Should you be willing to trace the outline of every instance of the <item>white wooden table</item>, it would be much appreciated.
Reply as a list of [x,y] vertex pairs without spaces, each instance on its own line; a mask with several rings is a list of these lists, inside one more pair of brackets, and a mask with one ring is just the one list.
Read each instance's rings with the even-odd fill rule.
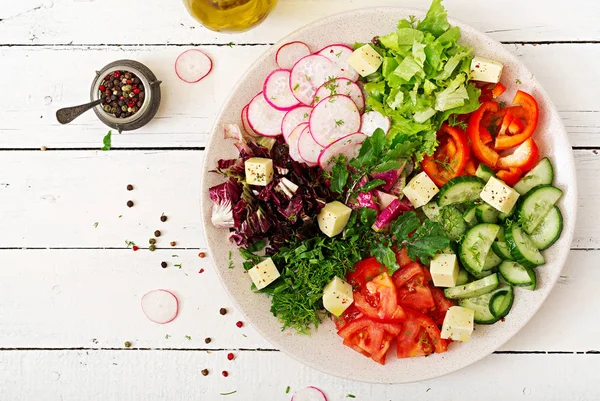
[[[231,400],[288,400],[287,385],[293,391],[312,384],[324,389],[330,400],[344,400],[351,393],[359,400],[600,400],[596,374],[600,366],[600,268],[600,95],[600,3],[587,0],[497,0],[493,1],[445,0],[450,16],[487,32],[524,61],[549,92],[567,126],[576,161],[580,198],[576,235],[568,261],[555,291],[527,327],[498,351],[477,364],[443,378],[407,385],[372,385],[333,378],[299,364],[262,339],[248,323],[241,330],[234,324],[242,318],[224,293],[209,258],[197,257],[206,248],[199,213],[201,164],[209,130],[223,100],[244,70],[273,43],[289,32],[324,15],[361,7],[395,5],[427,9],[430,0],[282,0],[273,15],[257,29],[238,35],[215,34],[193,21],[179,1],[149,0],[18,0],[0,0],[0,395],[0,400],[219,400],[225,392]],[[67,126],[60,126],[53,117],[58,108],[85,102],[94,70],[120,57],[135,59],[147,64],[163,82],[163,103],[154,122],[139,131],[113,136],[113,150],[99,152],[106,129],[90,112]],[[180,316],[164,327],[147,321],[138,304],[144,292],[157,288],[171,289],[181,300]],[[188,85],[175,78],[173,59],[185,49],[197,46],[209,54],[216,65],[211,75],[199,84]],[[162,232],[157,252],[148,252],[147,242],[157,228]],[[135,252],[127,248],[126,239],[147,248]],[[229,308],[226,316],[218,314],[221,307]],[[125,205],[130,198],[136,205],[130,209]],[[205,377],[199,372],[206,367],[211,373]],[[236,354],[233,361],[226,360],[229,352]],[[162,212],[169,220],[160,222]],[[126,184],[136,187],[128,193]]]

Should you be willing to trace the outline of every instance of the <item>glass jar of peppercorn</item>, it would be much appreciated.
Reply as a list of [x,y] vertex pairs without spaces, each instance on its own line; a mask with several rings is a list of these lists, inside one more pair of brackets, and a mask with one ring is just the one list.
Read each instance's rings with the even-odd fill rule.
[[107,65],[101,70],[97,72],[96,77],[92,85],[90,95],[92,101],[101,100],[100,104],[94,108],[94,112],[103,123],[119,131],[135,130],[146,124],[153,118],[157,111],[161,100],[160,82],[156,77],[145,65],[133,60],[118,60]]

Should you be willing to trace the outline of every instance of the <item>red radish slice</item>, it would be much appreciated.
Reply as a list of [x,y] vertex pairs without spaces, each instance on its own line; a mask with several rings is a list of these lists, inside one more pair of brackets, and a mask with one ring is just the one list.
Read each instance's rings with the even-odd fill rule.
[[299,124],[308,122],[312,108],[307,106],[299,106],[287,112],[283,119],[281,129],[284,138],[290,137],[289,136],[295,127],[296,128]]
[[327,398],[323,391],[313,386],[310,386],[296,392],[292,395],[291,401],[327,401]]
[[334,76],[341,78],[347,78],[353,81],[358,81],[359,75],[357,71],[349,65],[348,58],[352,55],[353,51],[349,46],[341,44],[336,44],[325,47],[317,53],[326,57],[336,64],[336,68]]
[[316,90],[332,76],[334,71],[334,64],[327,58],[321,55],[313,54],[300,59],[294,66],[291,71],[290,80],[290,87],[295,97],[302,103],[306,105],[312,105]]
[[317,103],[326,97],[338,94],[347,95],[354,101],[361,113],[364,112],[365,104],[365,99],[362,90],[358,85],[347,78],[339,78],[325,83],[316,91],[314,102]]
[[351,98],[345,95],[334,95],[321,100],[314,108],[311,114],[309,123],[311,132],[316,142],[323,146],[327,146],[338,139],[352,133],[359,131],[361,123],[360,114],[356,105]]
[[367,136],[362,133],[358,132],[346,136],[337,140],[325,148],[321,153],[318,160],[320,167],[324,170],[331,171],[333,164],[332,166],[331,159],[341,154],[345,155],[348,160],[355,158],[358,154],[361,146]]
[[271,106],[265,99],[262,92],[254,97],[248,106],[248,121],[251,128],[260,135],[271,137],[281,135],[281,126],[283,118],[287,112],[278,110]]
[[178,56],[175,62],[175,71],[177,76],[183,81],[189,83],[195,83],[201,80],[211,72],[212,68],[212,61],[206,54],[199,50],[195,49],[191,49],[184,52]]
[[361,126],[360,131],[364,133],[365,135],[372,136],[374,132],[377,128],[381,128],[386,134],[389,132],[391,126],[391,122],[389,117],[384,116],[380,113],[376,111],[370,111],[363,114]]
[[304,129],[308,127],[308,123],[301,123],[294,129],[286,139],[289,149],[289,154],[291,158],[295,161],[300,162],[305,162],[303,158],[301,157],[298,146],[298,140],[300,136]]
[[298,139],[298,148],[300,156],[306,161],[308,165],[316,166],[318,161],[319,156],[323,149],[323,147],[316,142],[311,135],[309,127],[307,126],[300,135]]
[[302,58],[307,56],[311,54],[309,47],[303,42],[296,41],[294,42],[286,43],[279,48],[276,54],[276,62],[280,68],[286,69],[290,69]]
[[289,84],[290,70],[280,69],[272,72],[266,79],[263,86],[263,94],[267,102],[273,107],[279,110],[283,110],[287,111],[300,104],[299,102],[295,97],[290,88]]
[[159,290],[154,290],[147,293],[142,297],[141,304],[142,309],[145,315],[152,321],[159,324],[165,324],[170,322],[175,319],[178,313],[178,299],[174,294],[166,290],[158,289]]
[[246,105],[242,110],[241,114],[242,126],[243,128],[249,136],[254,137],[258,137],[259,135],[251,128],[249,123],[248,120],[248,105]]

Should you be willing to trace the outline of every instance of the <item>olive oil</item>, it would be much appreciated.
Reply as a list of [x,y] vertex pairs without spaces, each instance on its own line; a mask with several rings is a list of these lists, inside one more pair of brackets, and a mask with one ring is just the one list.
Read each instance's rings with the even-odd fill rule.
[[183,0],[190,14],[199,21],[206,27],[212,30],[220,32],[237,32],[247,30],[259,24],[273,9],[277,5],[277,0]]

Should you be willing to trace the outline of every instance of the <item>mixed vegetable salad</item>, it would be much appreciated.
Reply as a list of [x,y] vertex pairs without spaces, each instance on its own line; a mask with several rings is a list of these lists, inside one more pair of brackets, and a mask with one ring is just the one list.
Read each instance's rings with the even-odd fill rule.
[[224,133],[239,149],[239,158],[219,161],[215,170],[227,180],[209,190],[213,205],[212,224],[230,231],[230,240],[238,245],[254,291],[271,296],[271,311],[285,327],[306,334],[330,314],[345,345],[384,365],[390,345],[396,341],[398,358],[445,352],[452,341],[468,341],[476,324],[494,324],[508,315],[516,295],[527,297],[514,289],[536,290],[536,267],[545,264],[542,252],[560,237],[563,219],[557,204],[563,191],[553,186],[553,166],[548,158],[541,159],[534,137],[540,112],[533,96],[517,89],[511,105],[497,101],[507,89],[501,82],[503,64],[471,54],[471,49],[459,45],[460,29],[449,25],[441,0],[434,0],[424,20],[400,20],[397,31],[354,46],[333,44],[313,53],[305,43],[293,42],[281,46],[275,59],[279,67],[266,77],[263,88],[241,111],[241,124],[225,124]]

